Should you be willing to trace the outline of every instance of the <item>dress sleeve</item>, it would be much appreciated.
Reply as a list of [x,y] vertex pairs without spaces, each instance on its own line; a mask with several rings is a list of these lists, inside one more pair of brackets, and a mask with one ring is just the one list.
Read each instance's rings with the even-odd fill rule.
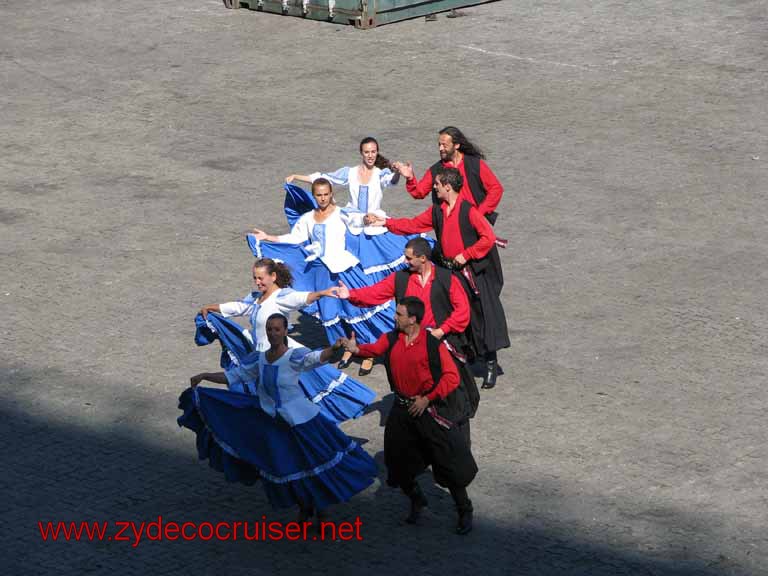
[[323,364],[320,358],[321,358],[322,350],[312,351],[305,347],[302,347],[291,350],[289,361],[290,365],[295,371],[300,372],[310,371]]
[[253,306],[256,299],[252,293],[238,301],[226,302],[219,305],[222,317],[243,316],[252,313]]
[[414,199],[422,199],[431,193],[433,185],[431,170],[427,170],[425,174],[421,180],[417,180],[415,177],[406,180],[406,190]]
[[495,211],[502,198],[503,192],[503,188],[495,174],[490,169],[484,160],[480,160],[480,171],[479,175],[482,183],[486,191],[486,198],[478,207],[481,214],[488,214]]
[[356,355],[364,358],[373,357],[373,358],[382,356],[386,353],[389,343],[387,333],[381,335],[375,343],[369,344],[358,344],[359,351]]
[[277,236],[277,241],[281,243],[296,244],[301,244],[309,240],[310,236],[309,219],[313,217],[312,211],[302,215],[294,225],[290,233]]
[[286,288],[281,290],[277,296],[276,300],[279,308],[282,313],[287,313],[307,306],[307,300],[309,293]]
[[379,175],[380,187],[383,189],[391,186],[397,184],[399,173],[395,172],[388,168],[384,168],[386,169],[381,170]]
[[432,216],[432,206],[414,218],[388,218],[385,225],[390,232],[401,235],[420,233],[428,231],[433,229]]
[[349,182],[349,175],[350,167],[343,167],[331,173],[316,172],[309,175],[310,180],[313,182],[319,178],[325,178],[335,185],[346,186]]
[[479,238],[472,246],[466,247],[463,253],[467,260],[476,260],[485,257],[493,246],[496,240],[496,237],[490,224],[481,214],[476,208],[472,207],[469,213],[470,222],[477,233]]

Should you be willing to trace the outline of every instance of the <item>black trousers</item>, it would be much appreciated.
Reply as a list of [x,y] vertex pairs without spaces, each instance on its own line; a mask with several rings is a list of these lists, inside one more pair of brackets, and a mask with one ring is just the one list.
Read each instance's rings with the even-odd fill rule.
[[467,439],[469,431],[468,423],[464,428],[455,425],[449,429],[442,427],[425,411],[421,416],[415,418],[408,414],[407,407],[396,402],[388,416],[384,437],[384,447],[385,461],[388,471],[388,482],[390,486],[406,488],[412,486],[415,478],[431,466],[436,483],[447,488],[463,488],[469,485],[474,478],[478,470]]

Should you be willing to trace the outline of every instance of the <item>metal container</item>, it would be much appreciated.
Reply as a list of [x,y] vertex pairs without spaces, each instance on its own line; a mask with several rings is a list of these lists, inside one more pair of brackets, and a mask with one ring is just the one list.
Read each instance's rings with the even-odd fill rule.
[[361,29],[371,28],[385,24],[451,10],[458,8],[485,3],[494,0],[362,0],[223,0],[226,6],[234,8],[243,8],[331,22],[339,24],[353,25]]

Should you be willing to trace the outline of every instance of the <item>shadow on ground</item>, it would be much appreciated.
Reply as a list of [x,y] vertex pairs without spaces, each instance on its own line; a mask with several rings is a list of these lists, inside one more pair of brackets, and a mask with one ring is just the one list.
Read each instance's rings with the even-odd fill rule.
[[[420,573],[454,573],[458,567],[488,574],[642,574],[687,576],[732,573],[726,567],[638,552],[629,539],[613,545],[590,541],[568,527],[545,530],[525,525],[499,524],[484,518],[482,507],[477,510],[476,530],[466,538],[451,533],[455,520],[449,496],[426,477],[420,479],[431,501],[421,527],[404,526],[402,520],[408,505],[401,494],[381,484],[332,511],[335,521],[362,519],[362,542],[141,541],[135,548],[130,542],[42,541],[37,521],[155,521],[159,515],[166,521],[212,522],[262,519],[292,521],[296,512],[271,510],[260,486],[247,487],[226,482],[204,462],[197,461],[193,434],[176,426],[176,404],[169,401],[167,427],[159,438],[141,428],[141,413],[148,408],[129,404],[123,409],[134,418],[88,426],[79,422],[66,422],[27,413],[8,390],[10,380],[40,379],[42,374],[2,369],[6,400],[0,408],[0,433],[5,446],[2,511],[14,553],[4,574],[129,572],[140,568],[143,573],[188,573],[191,566],[198,575],[224,571],[229,574],[292,573],[301,572],[351,574],[365,570],[388,574],[396,564],[400,569],[419,569]],[[707,534],[709,528],[701,521],[682,514],[658,526],[659,535],[669,532],[669,522],[675,523],[678,545],[682,534]],[[510,507],[526,490],[515,487],[500,489],[499,505]],[[562,502],[540,503],[556,511]],[[691,557],[696,558],[694,542]]]

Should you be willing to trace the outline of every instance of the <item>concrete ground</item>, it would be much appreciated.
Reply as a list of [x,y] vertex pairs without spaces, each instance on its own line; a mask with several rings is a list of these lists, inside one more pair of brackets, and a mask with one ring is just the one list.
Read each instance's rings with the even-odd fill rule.
[[[766,522],[766,332],[768,127],[766,13],[760,1],[503,1],[466,9],[464,18],[410,21],[368,31],[243,10],[230,12],[215,0],[176,3],[59,1],[44,3],[0,1],[0,339],[3,552],[3,574],[196,574],[395,573],[723,575],[768,573]],[[295,512],[272,511],[260,486],[231,485],[196,458],[193,434],[176,426],[176,398],[192,373],[216,368],[217,351],[194,346],[192,317],[202,303],[236,298],[248,291],[250,258],[242,233],[256,225],[283,231],[281,181],[286,175],[354,163],[358,139],[375,134],[386,156],[413,161],[419,173],[437,158],[436,131],[448,123],[460,127],[482,146],[506,189],[497,233],[507,238],[505,302],[513,347],[500,354],[506,373],[496,390],[485,392],[473,429],[474,449],[481,471],[471,488],[477,529],[464,539],[450,533],[455,520],[449,496],[423,477],[432,504],[420,527],[402,526],[407,501],[380,483],[333,511],[335,520],[361,519],[363,542],[122,542],[42,542],[37,526],[40,520],[152,521],[289,520]],[[343,427],[381,461],[381,413],[374,412]],[[408,197],[402,186],[386,193],[385,208],[393,215],[413,215],[427,206]],[[379,368],[365,381],[385,396],[384,370]]]

